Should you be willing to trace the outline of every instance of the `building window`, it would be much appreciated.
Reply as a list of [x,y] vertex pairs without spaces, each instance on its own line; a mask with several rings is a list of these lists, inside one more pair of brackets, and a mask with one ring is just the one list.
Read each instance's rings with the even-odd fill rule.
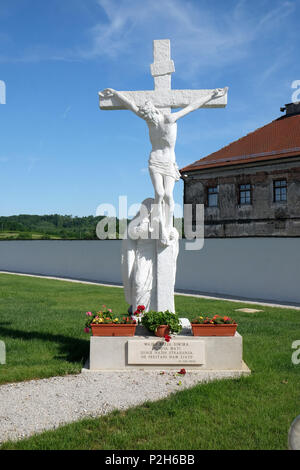
[[274,202],[279,202],[286,201],[287,199],[287,181],[285,180],[277,180],[273,182]]
[[214,186],[216,187],[210,187],[208,188],[207,199],[208,207],[217,207],[218,205],[218,194],[219,190],[218,186]]
[[252,189],[251,184],[242,184],[240,185],[239,186],[239,204],[242,205],[249,205],[252,203],[251,190]]

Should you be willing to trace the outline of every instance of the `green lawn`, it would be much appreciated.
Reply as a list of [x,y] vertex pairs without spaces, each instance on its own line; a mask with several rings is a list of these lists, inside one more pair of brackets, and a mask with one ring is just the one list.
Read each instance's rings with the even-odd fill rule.
[[[292,342],[300,339],[300,310],[263,307],[263,312],[252,314],[235,312],[235,309],[248,305],[237,303],[176,296],[176,308],[180,315],[191,318],[199,312],[211,314],[228,314],[238,321],[238,330],[244,337],[244,360],[252,371],[252,375],[246,378],[216,382],[181,391],[166,399],[122,412],[116,412],[104,417],[82,421],[15,443],[3,444],[2,449],[194,449],[286,449],[288,429],[292,421],[300,412],[300,366],[291,364]],[[0,367],[0,383],[10,382],[79,372],[89,350],[89,337],[83,333],[84,311],[97,309],[104,303],[117,312],[126,310],[122,289],[0,274],[0,339],[7,343],[7,365]]]

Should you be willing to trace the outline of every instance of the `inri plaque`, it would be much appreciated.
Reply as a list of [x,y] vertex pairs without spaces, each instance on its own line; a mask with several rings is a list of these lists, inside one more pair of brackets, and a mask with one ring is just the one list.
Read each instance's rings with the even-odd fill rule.
[[131,365],[135,364],[156,365],[164,364],[165,365],[201,365],[205,363],[205,342],[200,340],[173,339],[169,343],[164,340],[148,339],[143,340],[128,340],[128,364]]

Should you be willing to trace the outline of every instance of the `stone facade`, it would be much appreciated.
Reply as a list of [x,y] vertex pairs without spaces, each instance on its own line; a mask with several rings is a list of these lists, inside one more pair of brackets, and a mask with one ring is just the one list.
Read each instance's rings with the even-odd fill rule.
[[[205,237],[224,237],[285,236],[289,237],[300,236],[300,155],[263,162],[258,162],[198,170],[184,174],[184,204],[205,204]],[[274,202],[274,184],[275,180],[284,180],[287,184],[287,194],[286,201]],[[240,185],[251,184],[251,204],[240,204]],[[208,188],[218,186],[218,201],[216,207],[208,207]]]

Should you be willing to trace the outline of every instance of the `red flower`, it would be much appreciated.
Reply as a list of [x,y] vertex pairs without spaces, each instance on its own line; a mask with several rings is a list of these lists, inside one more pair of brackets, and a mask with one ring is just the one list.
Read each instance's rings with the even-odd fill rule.
[[182,375],[185,375],[186,373],[186,371],[183,367],[178,373]]
[[164,336],[166,342],[170,342],[171,338],[171,336],[167,335]]
[[145,310],[145,306],[141,305],[139,305],[138,304],[137,309],[134,313],[134,315],[138,316]]

